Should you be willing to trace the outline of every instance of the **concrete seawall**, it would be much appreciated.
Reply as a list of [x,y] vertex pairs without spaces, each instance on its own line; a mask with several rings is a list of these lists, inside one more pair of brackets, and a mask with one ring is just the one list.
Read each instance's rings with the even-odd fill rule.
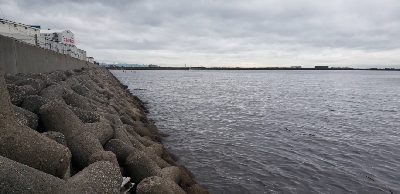
[[12,38],[0,35],[0,66],[6,74],[27,73],[42,73],[55,71],[60,70],[64,71],[82,68],[98,67],[98,65],[74,58],[68,55],[62,54],[49,50],[22,42]]

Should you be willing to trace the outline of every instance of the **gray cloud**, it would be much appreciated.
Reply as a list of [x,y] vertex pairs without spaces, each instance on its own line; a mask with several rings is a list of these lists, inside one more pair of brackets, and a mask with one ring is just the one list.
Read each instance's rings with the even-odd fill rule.
[[108,62],[150,63],[165,65],[181,65],[186,63],[194,65],[215,66],[280,66],[297,65],[310,66],[324,64],[339,66],[381,65],[400,65],[400,2],[393,0],[361,0],[335,1],[291,0],[285,1],[269,0],[233,1],[211,0],[192,1],[178,0],[157,0],[153,1],[139,0],[98,1],[60,0],[37,0],[33,1],[23,0],[10,1],[0,0],[0,7],[4,12],[6,19],[29,24],[38,24],[45,28],[72,30],[75,34],[77,46],[84,49],[98,60]]

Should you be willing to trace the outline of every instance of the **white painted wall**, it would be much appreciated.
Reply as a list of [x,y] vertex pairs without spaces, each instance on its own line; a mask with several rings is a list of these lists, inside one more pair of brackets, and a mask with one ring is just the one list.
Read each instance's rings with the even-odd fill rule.
[[33,36],[35,35],[40,36],[40,29],[28,26],[28,25],[21,24],[6,20],[0,20],[0,33],[3,34],[16,34]]
[[69,30],[64,30],[59,37],[60,42],[67,44],[75,45],[74,44],[74,34]]
[[66,44],[74,45],[74,34],[69,30],[62,30],[64,31],[58,30],[40,30],[40,35],[41,37],[45,37],[51,40]]
[[87,61],[91,63],[94,63],[94,58],[92,57],[87,57]]
[[43,37],[39,37],[38,40],[39,46],[47,49],[52,50],[59,53],[71,55],[69,56],[80,59],[86,61],[86,51],[82,50],[83,49],[78,49],[75,45],[67,44],[59,42],[52,41],[48,39]]

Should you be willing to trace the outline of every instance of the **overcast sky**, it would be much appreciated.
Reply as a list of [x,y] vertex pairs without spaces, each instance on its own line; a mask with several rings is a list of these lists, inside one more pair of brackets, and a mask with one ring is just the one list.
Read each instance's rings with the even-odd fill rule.
[[332,0],[328,1],[316,0],[200,0],[193,1],[183,0],[85,0],[0,0],[0,17],[20,23],[40,25],[44,29],[70,29],[75,35],[75,42],[78,47],[86,50],[89,56],[93,56],[96,61],[110,63],[127,63],[154,64],[165,66],[226,66],[239,67],[290,66],[297,65],[307,67],[318,65],[361,67],[400,67],[400,0]]

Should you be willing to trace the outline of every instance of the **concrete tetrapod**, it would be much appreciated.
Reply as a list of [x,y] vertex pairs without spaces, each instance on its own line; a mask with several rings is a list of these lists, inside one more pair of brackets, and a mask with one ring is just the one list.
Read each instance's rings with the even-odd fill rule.
[[[170,166],[167,164],[160,163],[162,164],[160,165],[158,160],[162,161],[162,159],[158,157],[144,152],[130,145],[129,145],[118,139],[113,139],[105,144],[105,150],[112,151],[117,157],[120,164],[125,164],[127,174],[131,177],[133,182],[138,183],[147,177],[154,176],[158,176],[166,178],[176,182],[177,184],[181,179],[181,172],[179,167],[174,166]],[[163,166],[164,168],[159,167]]]
[[44,194],[51,193],[62,194],[91,193],[95,194],[100,193],[119,193],[122,180],[122,176],[117,166],[106,161],[97,162],[90,165],[80,172],[66,181],[37,170],[4,157],[0,156],[0,193],[27,193]]
[[63,98],[67,104],[72,106],[80,108],[84,110],[93,112],[94,111],[90,105],[89,101],[84,97],[74,92],[72,93],[70,93],[63,96]]
[[[102,134],[93,134],[91,129],[88,128],[68,107],[65,103],[59,102],[55,100],[42,106],[39,111],[40,116],[46,129],[58,132],[64,134],[67,141],[68,148],[72,151],[72,162],[80,168],[83,169],[89,164],[89,160],[92,155],[96,153],[98,157],[101,154],[97,152],[105,152],[99,139],[97,138],[102,137]],[[105,158],[103,159],[114,163],[116,159],[109,160],[110,158],[109,154],[104,154]],[[96,157],[96,161],[101,158]],[[106,130],[104,133],[108,133]],[[98,131],[99,133],[102,131]]]
[[102,145],[103,145],[111,139],[114,135],[114,131],[112,127],[107,123],[101,122],[96,122],[94,123],[86,123],[85,125],[90,132],[96,136],[96,139],[98,139]]
[[13,109],[16,117],[15,117],[18,123],[26,126],[34,130],[36,130],[36,129],[38,125],[39,119],[37,115],[29,111],[14,105],[13,104]]
[[2,72],[0,70],[0,150],[0,155],[37,169],[57,177],[63,177],[63,176],[68,168],[71,158],[71,152],[64,146],[23,125],[17,123],[7,90]]
[[[140,149],[130,145],[126,143],[119,139],[113,139],[109,141],[104,145],[104,149],[108,151],[112,151],[116,155],[118,160],[121,165],[125,164],[126,160],[127,157],[131,154],[138,153],[144,150],[140,150]],[[171,166],[161,158],[155,155],[150,154],[146,155],[151,158],[159,167],[163,168]]]
[[4,157],[0,156],[0,189],[1,193],[54,193],[57,188],[61,187],[66,183],[61,179],[57,178],[41,171],[35,169],[14,161]]
[[137,187],[136,192],[138,194],[161,194],[159,193],[168,194],[185,194],[187,193],[174,182],[168,179],[165,179],[157,176],[153,176],[145,179],[140,182]]
[[125,167],[126,165],[126,171],[127,173],[132,179],[135,183],[139,183],[140,182],[144,179],[151,176],[159,176],[169,180],[174,181],[177,183],[180,181],[181,177],[181,173],[179,167],[173,166],[166,167],[162,169],[145,153],[141,151],[139,152],[130,154],[126,160]]
[[199,185],[198,184],[194,184],[190,186],[187,191],[188,194],[208,194],[210,193]]
[[121,140],[117,139],[111,139],[111,140],[107,142],[104,146],[104,148],[105,150],[113,152],[116,156],[118,160],[122,165],[125,164],[126,160],[126,158],[131,154],[138,153],[141,151],[127,144]]
[[107,161],[98,161],[90,165],[69,179],[67,180],[67,184],[65,189],[66,193],[89,193],[98,194],[102,193],[106,194],[113,193],[120,193],[121,184],[123,180],[123,178],[120,171],[119,166],[116,165]]
[[100,120],[100,115],[94,112],[87,111],[76,107],[70,106],[68,107],[73,111],[75,115],[77,115],[80,120],[85,123],[92,123],[99,122]]
[[36,114],[38,114],[41,106],[50,102],[48,99],[40,96],[34,95],[29,96],[25,97],[23,102],[21,106],[23,108],[26,110],[30,111]]

